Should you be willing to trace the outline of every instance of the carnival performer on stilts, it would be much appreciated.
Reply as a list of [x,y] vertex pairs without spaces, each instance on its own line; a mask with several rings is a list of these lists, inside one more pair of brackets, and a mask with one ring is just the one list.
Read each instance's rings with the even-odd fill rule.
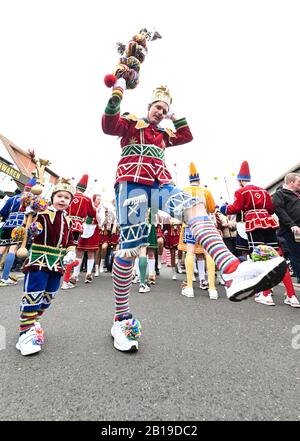
[[[112,93],[102,118],[102,128],[105,134],[120,137],[122,152],[117,168],[115,185],[117,214],[120,227],[120,248],[115,257],[113,267],[113,282],[115,298],[115,314],[111,330],[115,348],[121,351],[137,351],[141,325],[138,320],[134,319],[129,306],[129,297],[132,281],[133,258],[139,253],[139,247],[147,245],[149,227],[146,221],[147,208],[151,208],[155,212],[159,209],[167,212],[172,216],[188,224],[194,237],[211,256],[222,273],[223,278],[227,284],[227,295],[230,300],[241,300],[263,289],[268,289],[281,281],[287,266],[283,257],[277,257],[265,262],[242,262],[229,252],[212,222],[209,219],[204,202],[182,191],[171,183],[172,178],[166,166],[164,156],[166,148],[188,143],[193,139],[190,129],[185,118],[177,118],[171,108],[172,99],[168,87],[162,86],[155,89],[148,105],[146,118],[139,118],[131,114],[121,116],[120,107],[123,95],[127,87],[125,79],[121,76],[113,85]],[[171,119],[176,131],[159,126],[164,118]]]

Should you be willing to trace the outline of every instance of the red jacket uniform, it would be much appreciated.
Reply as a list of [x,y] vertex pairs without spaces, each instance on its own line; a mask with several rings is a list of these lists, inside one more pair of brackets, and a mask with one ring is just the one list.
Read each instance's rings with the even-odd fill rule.
[[249,232],[258,229],[278,228],[278,224],[275,219],[271,216],[274,212],[274,208],[272,203],[272,199],[267,191],[259,187],[252,185],[246,185],[235,192],[235,200],[233,204],[227,206],[226,214],[228,215],[238,213],[243,210],[244,214],[246,232]]
[[70,204],[68,209],[68,213],[72,221],[72,231],[83,233],[83,224],[88,216],[93,218],[96,214],[94,207],[90,198],[79,192],[74,194],[74,196]]
[[134,182],[144,184],[151,186],[156,179],[161,184],[171,183],[172,178],[166,167],[164,155],[165,148],[190,142],[193,138],[185,118],[180,119],[174,122],[176,133],[168,129],[161,128],[143,119],[139,119],[133,115],[120,116],[120,104],[113,105],[113,101],[109,100],[102,119],[102,126],[104,133],[121,137],[122,157],[118,164],[116,176],[116,183],[121,181]]
[[64,269],[63,263],[62,261],[67,251],[75,249],[71,229],[71,221],[64,211],[56,211],[52,206],[46,210],[38,214],[36,221],[41,223],[43,230],[39,235],[34,237],[34,238],[28,259],[24,265],[24,272],[37,270],[54,271],[63,273]]

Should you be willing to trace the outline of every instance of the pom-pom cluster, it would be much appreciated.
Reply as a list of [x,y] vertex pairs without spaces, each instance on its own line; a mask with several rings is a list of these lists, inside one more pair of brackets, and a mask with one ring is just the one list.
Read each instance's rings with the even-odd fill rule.
[[20,199],[21,205],[21,207],[25,208],[30,206],[34,212],[38,212],[43,211],[47,208],[48,204],[48,201],[44,198],[38,195],[35,195],[31,193],[26,194],[28,195],[22,195]]
[[32,198],[35,196],[31,193],[23,193],[20,198],[20,206],[25,207],[30,206],[32,201]]
[[43,229],[43,227],[41,223],[39,222],[33,222],[29,227],[29,229],[28,230],[31,235],[35,237],[42,233]]
[[31,208],[32,206],[33,211],[37,212],[44,211],[47,207],[48,203],[46,199],[42,197],[38,196],[33,196],[31,203]]
[[278,256],[278,253],[273,247],[265,245],[259,245],[255,247],[254,247],[253,251],[251,255],[252,260],[257,261],[263,261],[271,259]]
[[118,51],[120,53],[121,57],[118,64],[113,71],[113,73],[105,76],[104,82],[107,87],[113,87],[117,80],[122,77],[126,80],[126,89],[133,89],[138,85],[139,81],[140,67],[143,62],[148,51],[147,44],[147,40],[154,40],[161,37],[159,33],[157,32],[152,33],[147,31],[147,29],[142,29],[138,34],[134,35],[127,45],[121,43],[117,43]]
[[12,240],[16,241],[21,242],[25,236],[26,231],[25,227],[21,226],[20,226],[13,228],[11,235]]
[[138,339],[141,335],[141,331],[142,329],[140,321],[136,319],[133,319],[126,322],[125,323],[125,327],[124,332],[127,338],[132,339]]

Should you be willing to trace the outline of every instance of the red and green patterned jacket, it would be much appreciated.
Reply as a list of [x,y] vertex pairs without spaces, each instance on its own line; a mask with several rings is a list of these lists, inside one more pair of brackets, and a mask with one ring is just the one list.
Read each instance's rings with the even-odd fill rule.
[[235,214],[244,211],[245,225],[246,232],[250,232],[259,229],[277,229],[279,225],[277,221],[272,216],[274,209],[271,197],[267,191],[260,187],[249,184],[242,187],[235,192],[233,204],[227,206],[226,215]]
[[133,115],[120,116],[120,102],[116,97],[112,97],[107,104],[102,120],[102,130],[107,134],[121,137],[121,143],[122,150],[121,159],[118,164],[116,175],[116,183],[124,181],[145,184],[151,186],[155,180],[162,184],[171,183],[172,177],[165,164],[164,152],[167,147],[184,144],[192,141],[193,137],[185,118],[174,121],[174,125],[176,129],[175,133],[169,129],[161,128]]
[[68,208],[67,212],[70,217],[72,221],[72,231],[82,233],[83,231],[83,224],[88,216],[93,218],[96,214],[93,204],[91,199],[82,193],[76,192]]
[[67,252],[71,250],[75,250],[71,228],[71,220],[64,211],[56,211],[53,207],[49,207],[48,209],[38,214],[36,221],[42,225],[43,229],[41,233],[34,238],[29,254],[28,258],[24,263],[23,272],[40,270],[48,272],[53,271],[63,273],[64,269],[63,259]]

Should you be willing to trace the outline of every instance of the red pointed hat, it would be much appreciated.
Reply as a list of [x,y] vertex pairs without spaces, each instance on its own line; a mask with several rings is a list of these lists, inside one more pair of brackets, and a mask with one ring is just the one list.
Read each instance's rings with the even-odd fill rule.
[[237,180],[246,181],[251,181],[251,177],[249,167],[249,165],[247,161],[243,161],[241,165],[240,170],[237,176]]
[[77,182],[76,188],[80,189],[84,191],[86,190],[88,183],[88,176],[86,173],[85,176],[84,174],[78,183]]

